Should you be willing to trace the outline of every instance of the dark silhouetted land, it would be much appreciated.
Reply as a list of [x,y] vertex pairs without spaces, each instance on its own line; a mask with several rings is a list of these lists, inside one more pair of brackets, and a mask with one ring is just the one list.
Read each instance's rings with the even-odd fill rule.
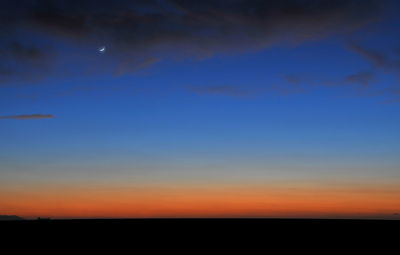
[[0,215],[0,221],[13,221],[24,220],[24,219],[18,216],[14,215]]
[[299,232],[307,230],[315,231],[342,230],[342,229],[358,231],[369,230],[373,228],[389,228],[400,229],[400,220],[353,220],[331,219],[245,219],[241,218],[235,219],[229,218],[223,219],[219,218],[215,219],[204,219],[200,218],[182,219],[119,219],[77,219],[65,220],[50,219],[46,218],[46,220],[41,219],[17,221],[5,221],[0,223],[0,228],[9,227],[27,229],[73,229],[86,231],[90,231],[95,229],[128,230],[132,230],[145,232],[154,230],[161,231],[168,231],[172,229],[186,231],[193,231],[197,230],[202,231],[211,229],[215,232],[227,232],[239,230],[249,230],[253,229],[267,231],[265,230],[278,232],[285,231]]
[[[67,245],[75,245],[79,242],[98,249],[105,245],[111,245],[113,249],[123,244],[131,248],[140,245],[144,245],[146,250],[151,249],[158,250],[172,244],[182,248],[190,246],[190,250],[196,250],[206,246],[217,244],[221,246],[232,247],[238,244],[243,244],[245,239],[269,250],[271,245],[282,249],[296,249],[300,246],[319,248],[321,243],[325,243],[323,250],[331,249],[340,245],[345,246],[350,245],[358,247],[376,243],[377,240],[383,238],[386,243],[397,243],[397,233],[400,228],[400,221],[394,220],[332,220],[310,219],[95,219],[73,220],[35,220],[9,221],[0,222],[0,228],[1,232],[12,238],[38,239],[37,243],[48,246],[53,243],[57,243],[63,247]],[[207,250],[204,254],[208,254]]]

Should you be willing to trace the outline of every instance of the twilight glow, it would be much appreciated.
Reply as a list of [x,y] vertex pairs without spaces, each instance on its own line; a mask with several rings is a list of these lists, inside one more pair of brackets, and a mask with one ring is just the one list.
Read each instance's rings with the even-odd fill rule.
[[130,1],[120,0],[99,2],[92,0],[15,1],[5,0],[0,11],[0,189],[0,215],[16,215],[26,218],[47,217],[60,218],[228,217],[331,218],[369,218],[400,219],[400,38],[398,34],[400,4],[393,0],[299,0],[277,1],[242,0],[232,1],[221,0],[195,1],[169,0]]

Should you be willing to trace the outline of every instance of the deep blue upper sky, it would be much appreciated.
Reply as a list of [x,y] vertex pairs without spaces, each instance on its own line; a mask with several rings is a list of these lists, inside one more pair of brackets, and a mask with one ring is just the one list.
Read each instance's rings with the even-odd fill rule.
[[[18,31],[1,40],[1,52],[7,59],[1,62],[0,118],[0,173],[5,181],[21,178],[85,178],[94,172],[117,178],[132,176],[137,180],[150,176],[154,178],[237,178],[242,180],[266,178],[328,178],[332,177],[399,178],[400,128],[399,114],[400,106],[400,39],[397,34],[399,23],[394,2],[389,2],[378,11],[373,4],[380,1],[331,1],[332,6],[302,6],[287,10],[284,4],[273,1],[266,7],[258,1],[248,1],[262,13],[252,15],[240,11],[238,6],[216,7],[211,4],[222,1],[205,1],[203,7],[187,6],[173,10],[186,18],[182,21],[171,14],[148,18],[156,10],[149,6],[135,7],[141,18],[130,18],[111,8],[108,14],[128,20],[123,24],[96,18],[96,11],[105,17],[102,3],[85,17],[94,1],[82,1],[81,9],[62,1],[55,1],[60,7],[39,6],[22,8],[10,7],[22,22],[11,21],[1,28],[3,35],[13,29]],[[204,11],[205,21],[186,10]],[[87,18],[83,26],[80,22],[80,15]],[[103,45],[107,48],[103,54],[98,49]],[[286,1],[289,5],[300,1]],[[128,26],[139,26],[129,31]],[[179,3],[183,1],[161,1]]]

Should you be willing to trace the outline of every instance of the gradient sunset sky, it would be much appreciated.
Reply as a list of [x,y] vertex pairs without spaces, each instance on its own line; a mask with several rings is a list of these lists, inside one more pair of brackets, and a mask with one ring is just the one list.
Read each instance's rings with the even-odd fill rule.
[[77,218],[154,217],[284,217],[319,218],[373,218],[400,219],[400,33],[399,2],[394,0],[210,0],[195,1],[175,0],[95,0],[4,0],[0,13],[0,214],[27,217]]

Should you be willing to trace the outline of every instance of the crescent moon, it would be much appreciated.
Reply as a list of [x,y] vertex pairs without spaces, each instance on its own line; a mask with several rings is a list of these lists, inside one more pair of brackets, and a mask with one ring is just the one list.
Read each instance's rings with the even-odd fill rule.
[[99,51],[102,53],[106,51],[106,47],[104,46],[103,46],[99,48]]

